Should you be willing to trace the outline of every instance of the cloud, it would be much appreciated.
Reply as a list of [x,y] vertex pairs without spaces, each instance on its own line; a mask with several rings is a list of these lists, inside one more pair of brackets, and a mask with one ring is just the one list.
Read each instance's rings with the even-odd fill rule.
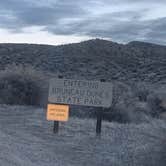
[[89,40],[90,38],[87,36],[79,36],[67,35],[69,36],[63,35],[52,35],[46,31],[40,31],[40,28],[36,27],[32,27],[30,28],[24,28],[24,33],[16,33],[10,32],[6,30],[2,29],[0,29],[1,39],[0,37],[0,42],[7,43],[28,43],[41,44],[58,45],[70,43],[77,43],[85,40]]
[[[54,3],[50,4],[54,1],[49,1],[50,5],[48,5],[44,6],[44,1],[41,1],[41,3],[35,3],[32,1],[22,0],[24,1],[18,0],[7,0],[2,2],[0,8],[1,10],[0,14],[1,18],[0,25],[2,26],[11,27],[7,25],[9,24],[9,23],[13,25],[14,24],[18,26],[18,28],[21,28],[27,26],[32,26],[37,25],[48,26],[52,24],[56,24],[60,19],[67,18],[78,17],[82,14],[85,14],[85,11],[82,10],[82,8],[75,4],[69,3],[64,3],[63,0],[61,1],[57,1],[57,3]],[[16,19],[11,20],[11,16]]]
[[166,42],[164,38],[166,26],[166,1],[160,0],[141,0],[137,1],[129,0],[79,0],[40,0],[36,1],[28,0],[7,0],[0,2],[0,27],[8,30],[14,33],[24,32],[25,28],[34,26],[43,27],[39,30],[50,33],[53,35],[70,35],[85,36],[107,38],[120,42],[127,42],[133,40],[141,40],[166,44]]
[[166,33],[166,16],[165,18],[161,18],[156,20],[151,21],[151,25],[150,23],[151,28],[149,32],[146,35],[146,39],[144,40],[148,41],[152,41],[159,44],[165,44],[166,46],[166,37],[165,39]]
[[[144,12],[140,13],[128,11],[128,12],[118,12],[110,14],[107,14],[101,15],[97,17],[93,17],[77,21],[71,19],[68,23],[64,22],[55,26],[51,26],[46,28],[46,30],[55,34],[73,34],[80,35],[78,34],[89,36],[103,38],[108,38],[121,42],[127,42],[133,40],[145,40],[155,42],[156,40],[156,36],[154,39],[152,34],[160,34],[162,29],[163,33],[164,32],[166,27],[165,20],[164,18],[160,19],[150,20],[141,20],[141,18]],[[160,43],[165,43],[165,39],[161,36],[162,37]]]

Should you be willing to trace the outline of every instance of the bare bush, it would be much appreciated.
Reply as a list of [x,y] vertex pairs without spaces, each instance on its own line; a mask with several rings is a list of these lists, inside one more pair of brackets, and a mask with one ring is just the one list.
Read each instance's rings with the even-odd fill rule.
[[158,117],[159,115],[162,111],[162,107],[160,105],[162,100],[160,99],[158,95],[154,93],[155,94],[151,94],[148,98],[148,103],[151,108],[151,115],[154,117]]
[[133,91],[136,97],[138,97],[139,101],[144,102],[146,102],[149,94],[150,92],[150,88],[146,83],[142,82],[140,82],[136,83],[133,87]]
[[31,105],[38,105],[40,104],[40,100],[42,96],[42,87],[43,89],[41,82],[45,81],[46,79],[43,73],[36,70],[31,66],[24,65],[20,65],[18,66],[14,64],[13,65],[7,66],[5,69],[5,70],[0,71],[0,99],[1,103],[12,104]]
[[116,121],[122,123],[126,123],[130,121],[129,118],[128,113],[128,109],[132,103],[133,103],[135,99],[134,100],[133,94],[130,87],[126,84],[121,82],[114,82],[113,91],[113,95],[112,104],[110,108],[106,109],[105,116],[104,114],[104,119],[106,119],[110,121]]

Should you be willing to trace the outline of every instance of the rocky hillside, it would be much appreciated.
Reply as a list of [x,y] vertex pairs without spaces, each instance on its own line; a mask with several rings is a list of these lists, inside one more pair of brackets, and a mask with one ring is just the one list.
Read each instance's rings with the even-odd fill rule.
[[3,69],[5,66],[13,63],[18,64],[28,64],[32,65],[36,68],[46,71],[56,73],[60,73],[67,78],[73,78],[80,77],[78,78],[97,79],[104,78],[107,80],[132,81],[145,81],[149,83],[166,83],[166,46],[162,46],[153,44],[134,41],[129,43],[125,45],[116,43],[110,41],[95,39],[97,40],[91,40],[75,44],[64,45],[58,46],[42,45],[26,44],[0,44],[0,69]]

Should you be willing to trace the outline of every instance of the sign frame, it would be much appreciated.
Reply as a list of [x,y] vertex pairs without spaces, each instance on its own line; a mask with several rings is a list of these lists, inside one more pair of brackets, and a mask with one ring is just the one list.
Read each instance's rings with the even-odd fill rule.
[[100,81],[89,81],[79,80],[65,79],[61,79],[57,78],[55,79],[51,79],[49,85],[49,90],[48,101],[51,103],[55,103],[71,105],[89,106],[96,107],[102,107],[107,108],[111,107],[112,101],[113,86],[110,82]]

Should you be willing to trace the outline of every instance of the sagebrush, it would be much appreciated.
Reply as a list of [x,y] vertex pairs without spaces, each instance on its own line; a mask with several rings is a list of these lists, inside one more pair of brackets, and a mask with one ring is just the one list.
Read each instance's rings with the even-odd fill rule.
[[41,99],[43,95],[44,84],[45,85],[47,85],[47,76],[42,72],[37,70],[31,66],[25,65],[17,65],[13,64],[9,66],[8,66],[3,70],[0,71],[0,102],[2,103],[9,104],[28,105],[40,105]]

